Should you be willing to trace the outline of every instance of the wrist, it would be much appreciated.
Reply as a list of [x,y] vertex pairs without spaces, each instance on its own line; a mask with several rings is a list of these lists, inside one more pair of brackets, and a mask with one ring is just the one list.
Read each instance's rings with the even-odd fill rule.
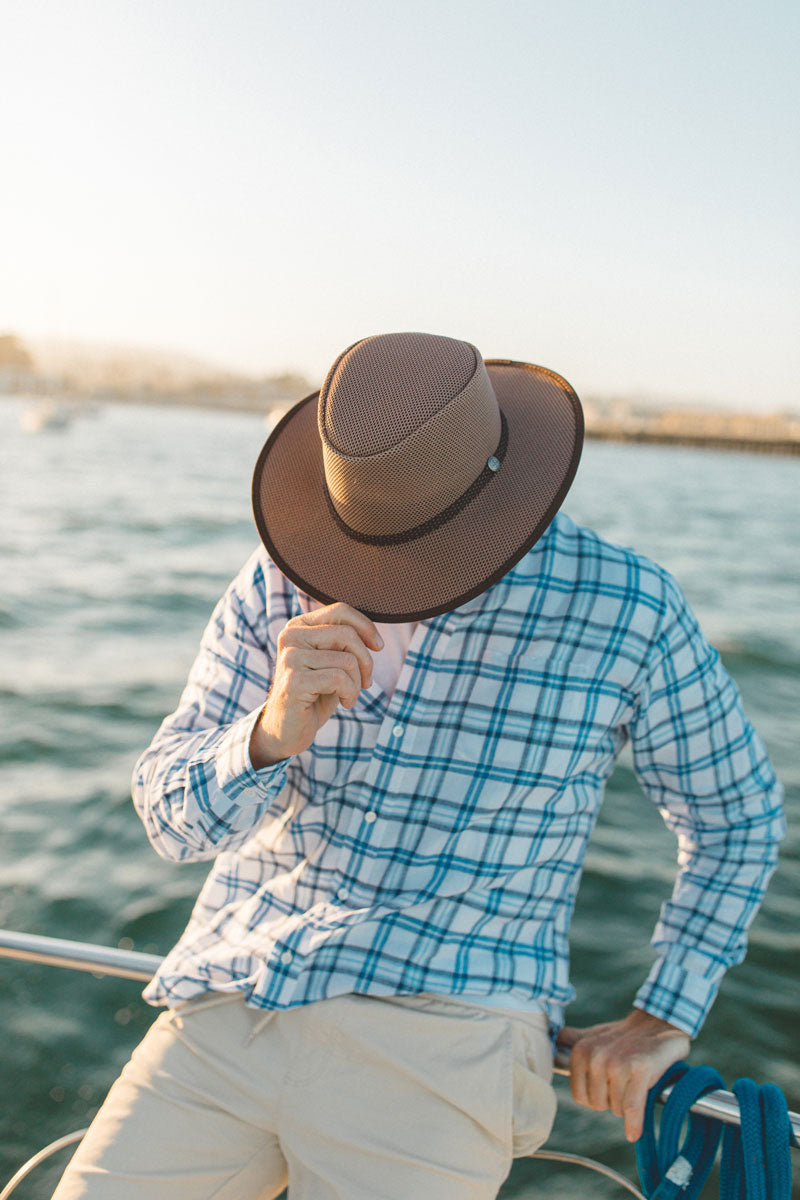
[[635,1007],[630,1012],[627,1019],[632,1026],[643,1028],[650,1028],[654,1030],[671,1031],[681,1033],[687,1036],[685,1030],[665,1019],[645,1009]]
[[249,753],[251,764],[254,770],[258,770],[275,765],[290,756],[282,750],[277,740],[263,728],[260,716],[252,731],[249,744]]

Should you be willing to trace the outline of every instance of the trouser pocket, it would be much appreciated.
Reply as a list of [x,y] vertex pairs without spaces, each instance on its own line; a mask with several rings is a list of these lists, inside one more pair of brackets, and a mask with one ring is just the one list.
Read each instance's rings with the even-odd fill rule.
[[[406,1113],[404,1138],[410,1147],[430,1144],[430,1157],[454,1169],[467,1153],[491,1163],[500,1181],[511,1165],[512,1151],[513,1056],[511,1023],[503,1016],[426,995],[379,998],[348,996],[341,1001],[341,1011],[331,1007],[330,1016],[336,1019],[336,1037],[325,1038],[334,1049],[333,1063],[345,1074],[358,1073],[361,1091],[383,1099],[376,1112],[374,1099],[368,1121],[374,1125],[384,1104],[392,1114]],[[395,1133],[399,1132],[397,1115],[390,1120]]]
[[542,1146],[549,1136],[555,1119],[557,1104],[556,1094],[550,1082],[552,1054],[547,1033],[512,1018],[513,1074],[513,1153],[515,1157],[531,1155]]

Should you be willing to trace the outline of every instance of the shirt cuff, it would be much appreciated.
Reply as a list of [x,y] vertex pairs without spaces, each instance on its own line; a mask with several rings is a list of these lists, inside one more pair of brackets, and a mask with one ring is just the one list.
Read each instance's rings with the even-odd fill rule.
[[253,767],[249,752],[250,739],[256,723],[261,716],[262,707],[230,725],[218,744],[215,759],[217,784],[227,797],[241,805],[249,803],[262,804],[266,800],[273,800],[284,785],[288,758],[258,770]]
[[697,1035],[716,996],[720,983],[720,978],[711,979],[660,957],[653,966],[645,982],[636,994],[634,1006],[671,1023],[693,1038]]

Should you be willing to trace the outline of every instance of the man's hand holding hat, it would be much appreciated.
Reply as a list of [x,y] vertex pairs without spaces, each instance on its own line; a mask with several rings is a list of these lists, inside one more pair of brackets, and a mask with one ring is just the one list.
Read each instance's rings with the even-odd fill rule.
[[318,730],[330,717],[340,703],[346,708],[353,708],[362,687],[370,687],[373,664],[369,650],[378,651],[384,646],[374,621],[346,603],[336,603],[292,618],[278,636],[278,653],[272,687],[250,741],[251,763],[255,769],[263,768],[305,750],[311,743]]

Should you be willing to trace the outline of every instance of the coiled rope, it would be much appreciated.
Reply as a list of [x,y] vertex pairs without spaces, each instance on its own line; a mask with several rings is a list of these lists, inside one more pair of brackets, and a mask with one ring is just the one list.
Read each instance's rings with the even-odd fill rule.
[[[684,1061],[671,1066],[649,1092],[642,1135],[635,1148],[641,1186],[649,1200],[695,1200],[711,1172],[721,1139],[720,1200],[791,1200],[792,1169],[789,1145],[796,1145],[783,1092],[773,1084],[759,1086],[749,1079],[738,1079],[733,1088],[739,1105],[740,1125],[725,1125],[718,1119],[689,1112],[692,1105],[706,1093],[725,1086],[717,1070],[704,1066],[691,1068]],[[671,1087],[656,1135],[654,1110],[656,1099],[666,1087]],[[678,1142],[685,1121],[688,1129],[682,1145]]]

